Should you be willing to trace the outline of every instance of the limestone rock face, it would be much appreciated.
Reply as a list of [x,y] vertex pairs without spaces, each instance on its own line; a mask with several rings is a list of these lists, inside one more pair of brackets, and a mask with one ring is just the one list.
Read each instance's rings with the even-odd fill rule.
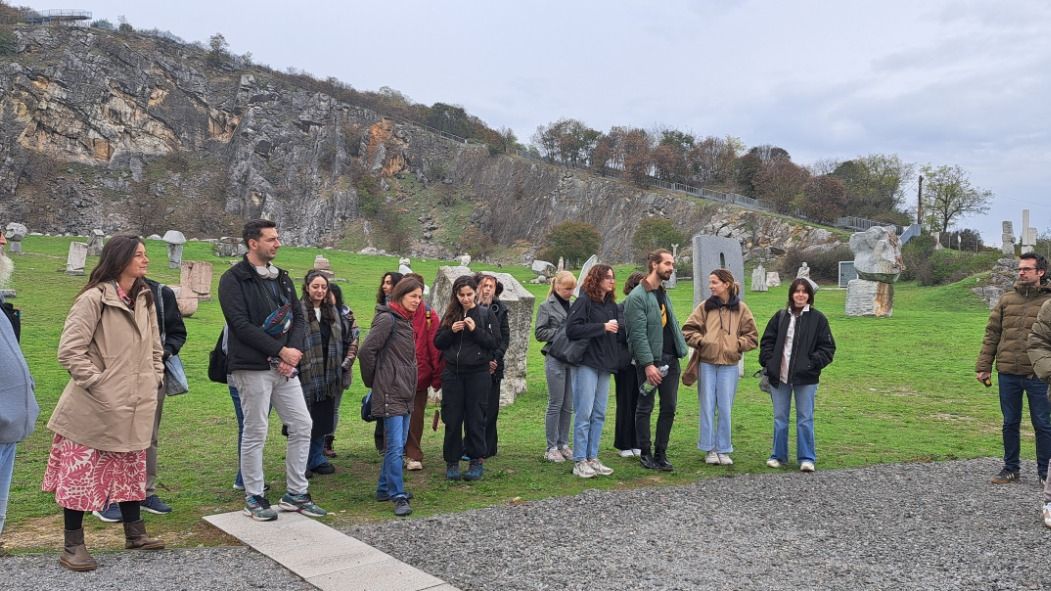
[[[512,276],[506,273],[489,273],[495,276],[504,288],[499,298],[500,302],[506,305],[509,311],[510,344],[505,356],[505,370],[500,393],[501,407],[513,403],[517,397],[526,390],[527,355],[529,342],[532,337],[532,323],[534,315],[534,296]],[[441,266],[430,292],[431,296],[430,303],[440,318],[444,313],[450,299],[452,284],[458,276],[474,274],[469,268],[461,266]]]

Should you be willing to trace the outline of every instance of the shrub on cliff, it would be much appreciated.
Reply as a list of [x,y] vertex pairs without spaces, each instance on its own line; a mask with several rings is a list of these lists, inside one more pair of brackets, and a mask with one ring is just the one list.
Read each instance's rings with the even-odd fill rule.
[[684,240],[683,234],[668,219],[657,217],[651,217],[641,221],[636,228],[632,241],[636,262],[644,263],[648,253],[660,248],[671,250],[673,244],[683,244]]
[[561,256],[568,267],[576,267],[583,263],[590,256],[597,253],[601,242],[601,236],[594,226],[585,222],[567,221],[554,226],[546,238],[544,247],[538,252],[538,258],[552,262],[556,262]]

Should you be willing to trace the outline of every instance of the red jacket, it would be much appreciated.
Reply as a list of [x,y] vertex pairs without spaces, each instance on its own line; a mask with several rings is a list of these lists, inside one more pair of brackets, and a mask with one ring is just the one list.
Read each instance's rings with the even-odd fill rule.
[[415,346],[418,372],[417,377],[417,388],[422,391],[429,386],[438,391],[441,387],[441,375],[444,365],[441,353],[434,345],[434,337],[438,330],[441,320],[440,315],[424,303],[420,304],[412,320],[412,324],[415,337]]

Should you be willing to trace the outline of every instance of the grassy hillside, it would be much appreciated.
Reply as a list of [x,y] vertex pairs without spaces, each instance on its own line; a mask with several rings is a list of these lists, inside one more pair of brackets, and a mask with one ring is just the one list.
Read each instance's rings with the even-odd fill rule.
[[[846,318],[843,291],[824,289],[817,294],[817,306],[828,315],[839,348],[834,363],[823,373],[816,413],[818,467],[822,470],[879,463],[998,456],[1001,452],[997,388],[985,389],[973,379],[973,367],[987,313],[963,283],[925,289],[908,284],[898,286],[893,319]],[[602,448],[603,460],[617,471],[612,477],[583,481],[570,476],[570,466],[543,463],[546,392],[538,343],[532,342],[529,355],[529,390],[512,406],[502,410],[500,422],[501,454],[488,463],[484,481],[448,484],[441,469],[441,431],[424,433],[425,471],[407,473],[407,487],[416,494],[414,517],[581,492],[588,487],[612,489],[682,483],[702,478],[764,471],[772,432],[770,402],[750,376],[741,381],[734,411],[734,467],[707,467],[696,448],[698,416],[696,390],[682,388],[670,453],[676,472],[654,474],[612,452],[614,404],[612,394]],[[226,387],[206,381],[207,356],[223,323],[215,298],[186,320],[189,337],[182,356],[191,381],[191,393],[167,400],[160,438],[161,494],[176,510],[167,517],[147,516],[151,530],[175,546],[230,542],[200,520],[201,515],[240,509],[241,495],[230,488],[236,468],[236,423]],[[24,243],[25,255],[16,259],[15,285],[24,317],[23,346],[36,382],[42,413],[36,434],[20,445],[5,536],[9,548],[58,548],[61,531],[60,511],[51,496],[39,492],[51,435],[44,426],[68,377],[55,359],[58,339],[69,305],[86,278],[62,274],[69,238],[28,237]],[[372,501],[380,460],[372,446],[371,426],[355,418],[363,391],[358,379],[346,396],[337,438],[336,475],[312,479],[311,491],[337,524],[391,518],[390,505]],[[308,248],[282,248],[277,262],[300,278],[321,252],[329,258],[364,329],[370,325],[375,292],[382,272],[398,267],[394,257],[372,257]],[[275,415],[265,457],[267,476],[278,496],[283,490],[283,438]],[[746,296],[761,328],[786,298],[786,287]],[[92,546],[120,547],[120,530],[91,518],[86,521]],[[153,278],[177,284],[177,270],[168,270],[164,242],[149,242]],[[209,243],[188,242],[183,259],[215,263],[215,284],[229,260],[213,257]],[[693,305],[691,286],[684,282],[671,296],[683,321]],[[432,279],[441,260],[414,260],[412,268]],[[1032,434],[1024,427],[1023,455],[1032,458]],[[533,275],[524,267],[504,268],[524,282]],[[756,367],[755,352],[746,357],[748,377]],[[526,286],[541,298],[547,286]],[[630,268],[618,267],[618,287]]]

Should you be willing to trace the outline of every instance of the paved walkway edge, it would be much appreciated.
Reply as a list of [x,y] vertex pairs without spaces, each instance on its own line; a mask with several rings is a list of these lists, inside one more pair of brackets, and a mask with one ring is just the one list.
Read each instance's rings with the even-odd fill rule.
[[381,551],[318,521],[293,512],[281,512],[278,520],[273,522],[257,522],[237,511],[204,517],[205,521],[238,539],[256,551],[265,555],[323,591],[460,591],[454,587],[437,578],[396,559]]

